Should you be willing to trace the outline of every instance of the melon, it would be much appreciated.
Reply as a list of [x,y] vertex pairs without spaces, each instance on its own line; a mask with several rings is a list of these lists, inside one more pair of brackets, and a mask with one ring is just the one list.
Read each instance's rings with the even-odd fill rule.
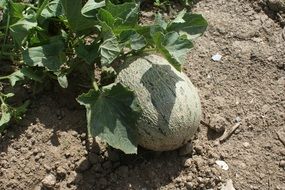
[[134,91],[142,110],[142,114],[137,123],[138,135],[138,141],[139,145],[147,149],[158,151],[165,151],[177,149],[189,141],[195,133],[199,125],[201,116],[201,108],[200,101],[197,90],[186,75],[178,71],[164,58],[158,55],[151,54],[129,59],[119,69],[116,81],[120,83]]

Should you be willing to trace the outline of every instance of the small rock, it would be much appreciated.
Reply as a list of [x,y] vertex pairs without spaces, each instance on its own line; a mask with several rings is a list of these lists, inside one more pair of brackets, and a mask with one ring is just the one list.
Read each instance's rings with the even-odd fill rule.
[[237,116],[234,121],[236,122],[234,123],[237,123],[241,122],[241,118],[238,116]]
[[46,164],[45,163],[44,167],[48,173],[49,172],[52,170],[52,167]]
[[64,168],[61,166],[60,165],[57,169],[57,171],[56,171],[59,176],[64,177],[65,177],[67,172],[66,172],[65,168]]
[[233,181],[230,179],[226,181],[226,184],[221,187],[221,190],[235,190],[234,186],[233,185]]
[[81,139],[86,139],[86,135],[87,137],[86,133],[82,133],[80,136]]
[[203,151],[203,147],[199,145],[198,145],[194,147],[195,150],[198,155],[202,155]]
[[285,160],[281,160],[283,161],[280,161],[279,166],[285,168]]
[[217,62],[221,61],[222,55],[221,55],[218,53],[212,56],[212,60]]
[[71,135],[75,137],[79,136],[78,135],[77,131],[71,131]]
[[77,173],[74,171],[72,171],[68,177],[67,182],[67,184],[77,184],[81,182],[83,178],[82,174]]
[[42,181],[43,186],[50,188],[54,187],[54,186],[56,183],[56,177],[52,174],[50,174],[46,176]]
[[244,142],[243,145],[246,149],[247,148],[250,146],[250,143],[246,142]]
[[185,160],[183,165],[185,166],[183,167],[190,167],[192,164],[192,160],[193,159],[189,158]]
[[64,156],[67,158],[69,158],[71,155],[71,153],[69,152],[65,152]]
[[35,161],[38,161],[41,157],[41,155],[37,154],[35,157]]
[[214,114],[212,117],[210,124],[211,125],[211,129],[217,132],[218,133],[223,133],[225,131],[225,127],[227,124],[227,122],[225,118],[218,114]]
[[225,161],[220,160],[216,160],[216,164],[222,169],[224,170],[228,170],[229,168],[229,167]]
[[179,155],[181,156],[192,155],[193,151],[193,146],[191,142],[188,143],[181,148],[179,150]]

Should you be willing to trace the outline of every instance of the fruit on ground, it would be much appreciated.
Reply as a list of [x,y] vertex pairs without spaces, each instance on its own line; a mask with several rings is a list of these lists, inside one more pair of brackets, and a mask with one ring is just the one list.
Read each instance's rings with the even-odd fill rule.
[[150,150],[161,151],[166,151],[175,149],[180,147],[189,141],[195,133],[200,123],[201,111],[200,101],[197,90],[186,75],[178,71],[164,58],[160,56],[151,54],[153,55],[145,55],[141,57],[132,58],[126,61],[120,69],[116,81],[121,83],[134,91],[142,109],[142,114],[137,123],[139,138],[139,145]]

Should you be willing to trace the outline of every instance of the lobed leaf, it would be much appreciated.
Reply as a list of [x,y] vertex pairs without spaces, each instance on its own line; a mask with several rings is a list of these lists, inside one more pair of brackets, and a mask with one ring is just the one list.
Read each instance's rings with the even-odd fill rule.
[[120,84],[113,84],[107,86],[102,89],[102,92],[91,90],[88,93],[80,95],[77,100],[80,104],[85,106],[87,110],[87,116],[88,128],[90,132],[93,136],[98,136],[104,140],[113,147],[121,150],[128,154],[137,153],[137,130],[135,124],[140,114],[140,110],[136,101],[134,93]]
[[23,59],[26,65],[34,67],[35,66],[41,67],[45,67],[47,70],[54,71],[58,71],[63,63],[65,63],[65,56],[63,52],[64,48],[64,43],[61,41],[56,41],[45,45],[29,48],[23,51]]
[[186,63],[186,58],[187,54],[191,49],[193,46],[192,42],[188,39],[182,36],[181,36],[176,32],[170,32],[165,35],[161,32],[157,32],[153,37],[157,49],[161,54],[165,56],[165,57],[177,70],[181,71],[181,66]]
[[95,0],[88,0],[81,10],[82,15],[86,16],[87,17],[93,18],[97,16],[96,15],[98,11],[98,9],[104,7],[106,5],[105,0],[99,1],[99,2]]
[[181,35],[187,35],[188,39],[194,39],[200,36],[204,33],[206,29],[208,24],[206,20],[201,16],[203,15],[187,13],[184,11],[183,11],[179,13],[177,18],[168,25],[167,30],[168,31],[175,31],[179,33]]

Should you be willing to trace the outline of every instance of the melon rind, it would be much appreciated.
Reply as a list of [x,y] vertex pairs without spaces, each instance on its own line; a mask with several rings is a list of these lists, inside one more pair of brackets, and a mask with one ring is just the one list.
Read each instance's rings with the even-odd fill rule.
[[189,141],[195,133],[199,125],[201,116],[201,105],[197,90],[186,75],[178,71],[164,58],[160,56],[152,54],[127,60],[119,72],[116,81],[124,85],[134,91],[142,110],[142,114],[137,123],[138,133],[139,134],[138,139],[139,145],[147,149],[158,151],[165,151],[177,149]]

